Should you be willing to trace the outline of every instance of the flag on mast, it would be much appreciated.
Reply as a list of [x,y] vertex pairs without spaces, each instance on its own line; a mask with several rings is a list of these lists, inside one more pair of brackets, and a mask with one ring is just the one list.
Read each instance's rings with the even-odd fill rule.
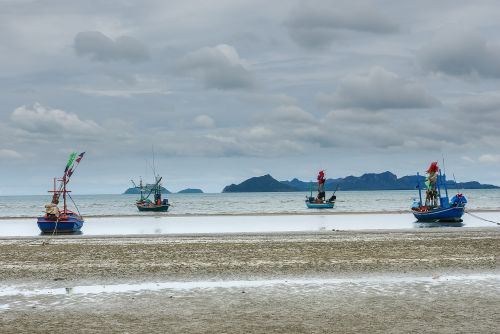
[[[83,157],[85,153],[86,152],[83,152],[78,155],[78,156],[74,161],[74,163],[68,171],[67,174],[67,175],[68,180],[74,172],[74,171],[80,162]],[[75,154],[76,156],[76,153]]]
[[77,152],[72,152],[70,155],[66,165],[64,173],[66,174],[70,168],[73,163],[74,163],[75,159],[77,156]]
[[77,163],[79,163],[83,157],[85,153],[86,152],[82,152],[81,154],[80,152],[80,156],[79,154],[76,160]]

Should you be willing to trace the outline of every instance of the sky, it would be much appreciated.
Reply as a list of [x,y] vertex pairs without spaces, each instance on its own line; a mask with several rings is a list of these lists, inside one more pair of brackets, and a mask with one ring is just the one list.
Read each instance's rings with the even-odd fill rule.
[[389,170],[400,177],[425,171],[431,161],[445,161],[446,173],[460,181],[475,180],[500,186],[500,1],[402,1],[396,0],[364,1],[249,1],[229,0],[177,1],[155,0],[134,1],[0,0],[0,195],[43,194],[50,186],[51,178],[62,174],[69,152],[87,152],[70,183],[75,194],[120,193],[131,185],[130,179],[152,181],[153,150],[157,172],[163,176],[163,185],[172,192],[187,188],[200,188],[206,192],[220,192],[224,186],[268,173],[279,180],[312,180],[322,168],[330,178]]

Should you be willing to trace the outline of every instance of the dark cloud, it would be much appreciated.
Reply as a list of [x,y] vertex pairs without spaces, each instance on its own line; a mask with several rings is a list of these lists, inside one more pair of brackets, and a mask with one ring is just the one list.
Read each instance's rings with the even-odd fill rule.
[[483,94],[465,98],[457,104],[457,110],[462,113],[463,116],[468,114],[471,115],[485,115],[489,114],[495,116],[500,121],[500,94]]
[[452,31],[441,32],[429,43],[423,46],[419,53],[419,60],[422,67],[430,72],[441,73],[457,76],[470,75],[478,75],[488,77],[500,77],[500,44],[489,42],[484,39],[478,34],[472,31],[465,31],[461,29],[457,29]]
[[229,45],[223,44],[214,47],[204,47],[198,50],[189,53],[178,62],[178,68],[181,72],[192,76],[202,81],[207,88],[224,89],[222,90],[250,88],[254,85],[254,79],[252,74],[247,68],[248,66],[244,60],[240,58],[235,48]]
[[399,28],[395,23],[391,22],[390,18],[384,16],[367,4],[361,4],[357,2],[347,3],[333,3],[330,1],[313,1],[311,2],[303,2],[298,6],[292,10],[288,18],[285,23],[293,40],[302,47],[315,49],[324,48],[330,46],[335,39],[341,34],[346,31],[352,31],[379,34],[384,34],[396,32]]
[[83,32],[79,32],[75,37],[74,42],[74,47],[77,54],[81,56],[90,56],[92,60],[105,62],[110,61],[125,60],[131,62],[140,62],[149,59],[149,52],[147,47],[140,41],[130,36],[121,36],[114,40],[98,31],[87,31]]
[[469,136],[478,137],[492,135],[496,137],[500,140],[500,131],[497,130],[500,128],[500,94],[483,94],[462,99],[452,110],[453,114],[453,120],[459,124],[455,124],[461,132],[469,132],[472,128],[472,130]]
[[380,67],[376,67],[371,69],[369,73],[365,75],[351,75],[342,80],[339,87],[334,94],[320,94],[318,99],[321,106],[332,108],[360,108],[373,110],[394,109],[429,108],[441,104],[437,99],[429,95],[422,86],[412,81],[402,79],[396,74]]
[[[18,184],[27,184],[25,192],[32,192],[39,179],[47,179],[37,163],[50,152],[52,158],[43,166],[56,166],[66,159],[68,151],[81,149],[89,152],[86,184],[87,192],[122,191],[129,177],[143,170],[144,160],[150,157],[151,142],[163,158],[179,184],[195,179],[196,185],[204,189],[209,175],[212,191],[221,191],[225,178],[256,167],[274,173],[271,166],[291,174],[310,169],[313,164],[332,162],[338,175],[347,175],[354,168],[360,172],[397,168],[415,170],[415,161],[431,159],[432,151],[459,159],[453,167],[463,168],[464,174],[488,176],[491,183],[498,183],[500,106],[497,90],[500,79],[498,41],[500,2],[488,1],[479,5],[465,0],[440,2],[425,0],[414,3],[394,0],[343,0],[279,1],[270,6],[268,1],[207,1],[194,5],[190,2],[152,1],[117,6],[116,0],[98,5],[96,0],[75,3],[61,0],[47,1],[11,1],[3,7],[0,23],[0,98],[3,108],[0,119],[0,173],[18,181],[3,193],[18,192]],[[427,71],[436,75],[422,75],[415,64]],[[33,177],[33,182],[24,182],[27,174]],[[468,76],[465,81],[448,76]],[[33,101],[41,101],[46,106],[32,105]],[[436,34],[443,29],[452,30],[447,34]],[[478,33],[463,32],[471,27]]]

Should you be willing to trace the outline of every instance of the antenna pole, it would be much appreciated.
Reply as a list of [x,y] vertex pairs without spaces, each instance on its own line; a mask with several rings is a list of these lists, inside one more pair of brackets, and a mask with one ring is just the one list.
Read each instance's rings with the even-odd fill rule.
[[443,172],[446,176],[446,172],[445,163],[444,154],[442,154],[443,169]]
[[152,144],[152,148],[153,164],[153,172],[155,177],[155,181],[157,176],[156,172],[155,159],[154,147],[154,144]]
[[63,180],[63,194],[64,210],[64,214],[68,213],[67,212],[66,194],[67,193],[66,188],[66,181],[64,177]]
[[417,185],[419,193],[419,197],[420,203],[419,201],[419,206],[422,207],[422,195],[420,181],[420,176],[418,172],[417,173]]

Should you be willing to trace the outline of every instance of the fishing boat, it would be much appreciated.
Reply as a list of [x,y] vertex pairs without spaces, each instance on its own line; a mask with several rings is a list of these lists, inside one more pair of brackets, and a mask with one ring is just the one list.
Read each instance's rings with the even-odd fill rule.
[[[77,211],[79,211],[70,194],[71,191],[67,189],[67,185],[76,168],[86,152],[84,152],[79,155],[75,152],[70,155],[70,156],[65,169],[63,177],[55,177],[53,180],[53,190],[48,191],[52,194],[52,201],[45,206],[46,210],[45,215],[37,218],[37,224],[42,233],[50,233],[54,234],[79,232],[83,226],[84,220],[80,213],[77,213],[68,209],[67,202],[68,197],[72,201]],[[58,206],[61,195],[63,200],[63,207],[61,211],[59,210]]]
[[[169,210],[170,205],[167,198],[162,199],[161,189],[162,191],[161,183],[162,177],[155,176],[156,180],[155,185],[143,187],[142,179],[137,187],[133,181],[132,182],[134,185],[140,192],[140,197],[135,204],[139,211],[160,212],[165,212]],[[152,193],[154,193],[154,199],[152,202],[149,198]]]
[[306,196],[305,205],[306,203],[307,208],[312,209],[330,209],[334,208],[336,198],[335,193],[339,187],[334,191],[331,197],[327,201],[325,198],[325,175],[322,169],[318,174],[317,181],[318,179],[318,196],[313,198],[312,193],[312,187],[311,187],[309,196]]
[[[457,192],[450,200],[448,196],[448,190],[446,182],[446,175],[442,173],[437,164],[437,162],[433,162],[426,173],[430,173],[425,183],[426,187],[426,198],[424,203],[422,199],[422,190],[419,173],[417,173],[417,186],[419,193],[419,201],[414,200],[411,210],[416,219],[420,222],[462,222],[462,217],[465,211],[465,207],[467,200],[463,194]],[[435,182],[431,179],[435,176]]]
[[314,209],[330,209],[334,208],[335,202],[316,202],[316,199],[313,197],[311,197],[305,200],[307,208]]

